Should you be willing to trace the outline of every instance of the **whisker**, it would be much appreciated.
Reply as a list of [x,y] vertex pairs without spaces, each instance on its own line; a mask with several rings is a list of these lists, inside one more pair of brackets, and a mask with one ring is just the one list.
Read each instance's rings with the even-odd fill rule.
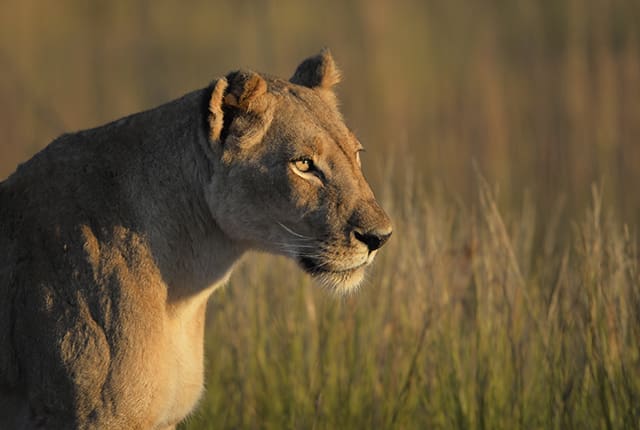
[[278,225],[280,225],[284,230],[293,235],[299,238],[309,240],[314,240],[312,237],[306,236],[298,233],[294,231],[282,223],[277,221],[276,221]]
[[313,245],[299,244],[291,243],[277,242],[273,242],[274,245],[278,246],[282,246],[292,248],[302,248],[317,249],[318,247]]
[[320,256],[322,252],[318,252],[318,248],[314,246],[304,245],[299,245],[283,243],[271,243],[278,249],[288,251],[294,251],[300,255],[304,254],[305,255],[313,255]]
[[[298,258],[302,257],[306,258],[310,258],[314,260],[314,261],[323,260],[323,255],[318,252],[310,252],[303,250],[297,248],[293,246],[288,246],[280,244],[277,248],[285,254],[291,257]],[[322,267],[328,264],[327,262],[317,263],[316,267]]]
[[280,243],[276,242],[271,244],[282,249],[286,249],[293,250],[301,252],[308,252],[311,250],[317,250],[319,249],[315,246],[309,245],[305,245],[286,243]]

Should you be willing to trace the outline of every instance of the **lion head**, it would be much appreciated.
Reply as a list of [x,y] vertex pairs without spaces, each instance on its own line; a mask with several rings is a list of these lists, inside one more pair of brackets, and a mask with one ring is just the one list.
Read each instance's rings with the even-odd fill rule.
[[235,71],[211,84],[209,111],[210,144],[214,155],[214,173],[206,191],[207,200],[214,218],[224,233],[231,239],[248,247],[291,257],[321,284],[339,292],[350,292],[362,282],[365,270],[392,232],[390,219],[378,203],[361,170],[360,156],[363,146],[345,124],[339,111],[333,87],[339,80],[339,73],[329,52],[325,50],[318,55],[304,60],[289,81],[248,71]]

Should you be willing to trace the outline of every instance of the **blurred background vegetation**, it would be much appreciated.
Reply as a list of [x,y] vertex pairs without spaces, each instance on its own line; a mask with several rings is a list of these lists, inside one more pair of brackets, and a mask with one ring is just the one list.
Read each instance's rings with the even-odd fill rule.
[[407,162],[427,185],[439,184],[454,195],[469,197],[477,191],[474,160],[490,182],[500,185],[502,199],[517,203],[525,192],[530,192],[544,211],[564,197],[569,208],[581,207],[588,199],[592,182],[602,184],[606,200],[628,223],[640,219],[640,194],[632,190],[640,179],[640,2],[629,0],[505,1],[323,1],[192,1],[187,4],[173,1],[49,2],[4,0],[0,23],[0,130],[0,178],[13,171],[17,163],[33,154],[60,133],[93,126],[170,100],[240,66],[287,77],[301,59],[329,45],[345,75],[339,91],[347,120],[369,149],[367,174],[375,182],[388,181],[384,165],[396,162],[404,172]]
[[367,148],[363,161],[366,174],[396,222],[396,232],[365,288],[356,296],[337,301],[316,290],[289,262],[264,256],[250,256],[228,286],[212,298],[208,336],[208,393],[188,425],[195,428],[634,428],[640,427],[640,300],[637,251],[640,210],[640,84],[640,2],[634,0],[492,1],[449,0],[355,1],[113,1],[109,2],[2,0],[0,20],[0,179],[62,132],[91,127],[175,98],[241,66],[289,77],[301,59],[328,45],[345,76],[338,90],[346,120]]

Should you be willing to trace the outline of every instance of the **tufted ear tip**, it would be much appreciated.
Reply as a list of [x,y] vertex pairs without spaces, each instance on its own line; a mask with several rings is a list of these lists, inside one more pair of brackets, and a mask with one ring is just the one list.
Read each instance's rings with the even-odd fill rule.
[[239,70],[228,74],[226,78],[229,84],[227,93],[224,97],[224,103],[244,110],[251,110],[252,105],[264,94],[267,92],[267,83],[258,73],[247,70]]
[[318,88],[329,89],[340,82],[340,73],[331,54],[329,49],[324,47],[318,55],[305,59],[297,68],[293,76],[291,77],[290,82],[312,88]]

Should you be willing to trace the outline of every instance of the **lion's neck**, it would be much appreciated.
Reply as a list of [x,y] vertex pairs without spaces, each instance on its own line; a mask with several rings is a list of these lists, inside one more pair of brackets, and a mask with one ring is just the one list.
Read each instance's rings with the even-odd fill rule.
[[[138,200],[135,206],[142,209],[139,217],[146,231],[150,247],[168,289],[168,299],[171,304],[199,297],[225,282],[234,264],[245,251],[245,247],[229,239],[215,223],[204,197],[204,186],[211,180],[212,170],[209,157],[202,145],[208,144],[207,131],[203,126],[201,115],[206,92],[202,90],[190,94],[167,105],[157,112],[182,120],[168,123],[162,130],[147,130],[147,137],[142,143],[139,153],[142,160],[139,174],[142,179],[135,182],[143,184],[143,188],[132,192],[132,198]],[[158,124],[160,120],[143,122]],[[150,111],[147,115],[155,115],[156,111]]]
[[159,268],[168,288],[167,295],[169,304],[182,302],[197,297],[202,297],[202,292],[206,292],[207,297],[214,290],[226,282],[235,264],[244,253],[244,249],[228,239],[215,225],[205,229],[195,224],[189,225],[181,224],[179,229],[170,228],[171,232],[158,232],[152,240],[152,252],[157,256]]

